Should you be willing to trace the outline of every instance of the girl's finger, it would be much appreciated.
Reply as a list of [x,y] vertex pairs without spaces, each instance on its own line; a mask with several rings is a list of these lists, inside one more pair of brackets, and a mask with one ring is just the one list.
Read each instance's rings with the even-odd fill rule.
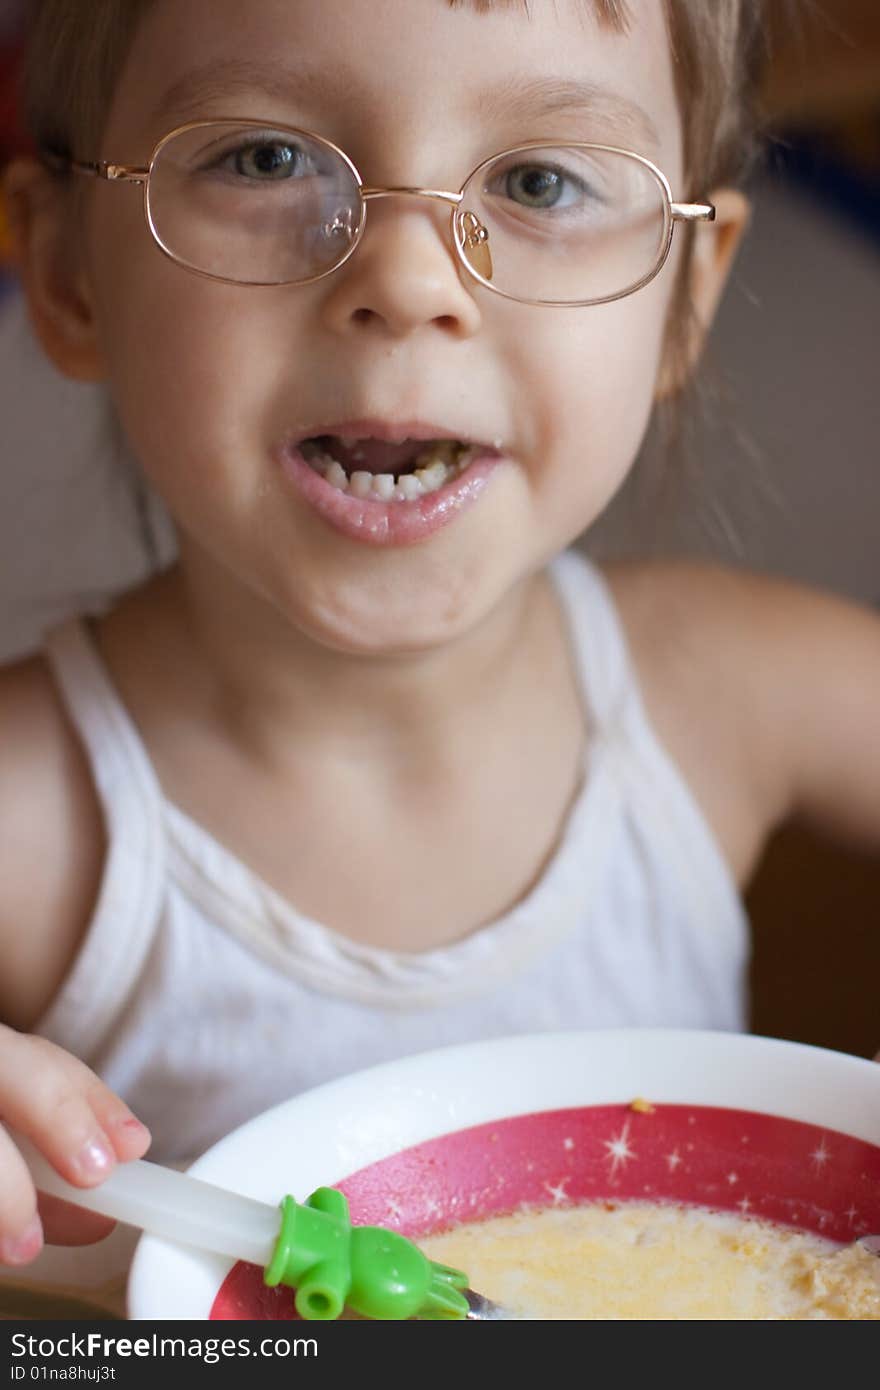
[[43,1230],[37,1210],[36,1194],[26,1164],[5,1128],[0,1124],[0,1264],[13,1266],[27,1263],[39,1253],[43,1243]]
[[9,1128],[28,1137],[65,1179],[78,1186],[93,1187],[111,1172],[118,1158],[130,1159],[145,1151],[149,1143],[149,1135],[126,1107],[83,1063],[44,1039],[0,1028],[0,1116]]
[[78,1186],[93,1186],[105,1178],[116,1164],[113,1148],[83,1091],[73,1083],[70,1070],[61,1060],[61,1050],[43,1040],[4,1028],[0,1040],[0,1116],[7,1127],[28,1137],[64,1178]]
[[128,1161],[142,1156],[150,1148],[151,1136],[149,1129],[133,1115],[128,1106],[96,1077],[83,1068],[87,1074],[84,1080],[86,1096],[103,1131],[111,1142],[116,1158],[121,1161]]
[[39,1254],[44,1242],[63,1245],[92,1243],[106,1237],[114,1227],[114,1222],[95,1213],[83,1211],[61,1200],[35,1193],[27,1168],[11,1136],[0,1125],[0,1264],[14,1266],[28,1263]]

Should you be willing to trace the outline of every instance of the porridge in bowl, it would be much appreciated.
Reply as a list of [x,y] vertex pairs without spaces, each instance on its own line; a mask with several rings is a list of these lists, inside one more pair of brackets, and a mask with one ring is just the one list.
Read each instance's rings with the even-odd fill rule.
[[544,1320],[651,1319],[875,1319],[880,1320],[880,1259],[859,1246],[839,1246],[813,1234],[725,1212],[668,1204],[604,1202],[562,1210],[525,1211],[467,1225],[422,1240],[421,1247],[430,1258],[467,1271],[472,1285],[517,1316]]

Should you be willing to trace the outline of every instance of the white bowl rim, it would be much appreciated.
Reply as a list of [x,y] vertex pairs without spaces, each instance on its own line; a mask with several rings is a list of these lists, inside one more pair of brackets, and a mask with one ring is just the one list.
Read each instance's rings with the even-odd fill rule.
[[[771,1114],[816,1125],[880,1145],[880,1066],[850,1054],[758,1035],[683,1029],[609,1029],[517,1035],[434,1049],[356,1072],[306,1091],[261,1113],[214,1144],[188,1170],[202,1178],[273,1203],[284,1190],[301,1199],[317,1186],[336,1184],[360,1169],[414,1144],[496,1119],[542,1111],[626,1102],[640,1095],[658,1103],[706,1105]],[[128,1280],[128,1314],[131,1319],[205,1319],[232,1261],[145,1235],[138,1244]],[[278,1138],[294,1129],[310,1134],[307,1146],[279,1154]]]

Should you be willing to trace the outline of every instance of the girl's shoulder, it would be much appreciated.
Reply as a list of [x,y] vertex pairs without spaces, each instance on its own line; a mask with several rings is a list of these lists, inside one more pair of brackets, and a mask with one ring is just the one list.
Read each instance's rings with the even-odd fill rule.
[[791,688],[799,676],[812,672],[812,684],[824,699],[830,690],[840,690],[851,661],[856,661],[862,674],[876,669],[880,615],[866,604],[783,578],[708,562],[684,559],[644,563],[619,562],[608,565],[605,571],[636,660],[651,675],[708,683],[726,706],[740,707],[744,691],[784,704],[790,697],[801,708],[807,691]]
[[97,897],[105,850],[102,816],[87,758],[63,707],[46,662],[39,655],[0,668],[0,959],[0,1020],[24,1031],[35,1025],[52,998],[82,938]]
[[742,880],[747,877],[771,829],[796,814],[843,838],[880,844],[880,741],[877,737],[877,710],[880,705],[880,617],[870,606],[783,579],[696,560],[612,564],[606,568],[650,718],[708,809],[733,842],[732,861]]

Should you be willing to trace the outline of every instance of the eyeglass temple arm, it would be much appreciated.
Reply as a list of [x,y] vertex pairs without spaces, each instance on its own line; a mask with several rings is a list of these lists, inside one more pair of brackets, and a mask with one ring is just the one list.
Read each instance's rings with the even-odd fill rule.
[[[412,195],[431,198],[455,204],[461,203],[462,195],[435,190],[409,187],[389,187],[385,188],[365,187],[360,191],[364,200],[392,195]],[[670,202],[670,210],[673,219],[687,222],[704,221],[715,221],[716,211],[713,205],[705,203],[684,203]],[[114,175],[120,177],[125,175]]]
[[673,220],[688,222],[696,222],[700,221],[711,222],[715,220],[716,212],[714,205],[701,203],[682,203],[670,202],[670,209]]
[[96,162],[80,161],[60,152],[50,149],[43,149],[41,153],[44,160],[54,169],[59,172],[70,170],[90,176],[113,181],[127,181],[144,184],[149,176],[149,170],[142,167],[116,164],[104,161]]

